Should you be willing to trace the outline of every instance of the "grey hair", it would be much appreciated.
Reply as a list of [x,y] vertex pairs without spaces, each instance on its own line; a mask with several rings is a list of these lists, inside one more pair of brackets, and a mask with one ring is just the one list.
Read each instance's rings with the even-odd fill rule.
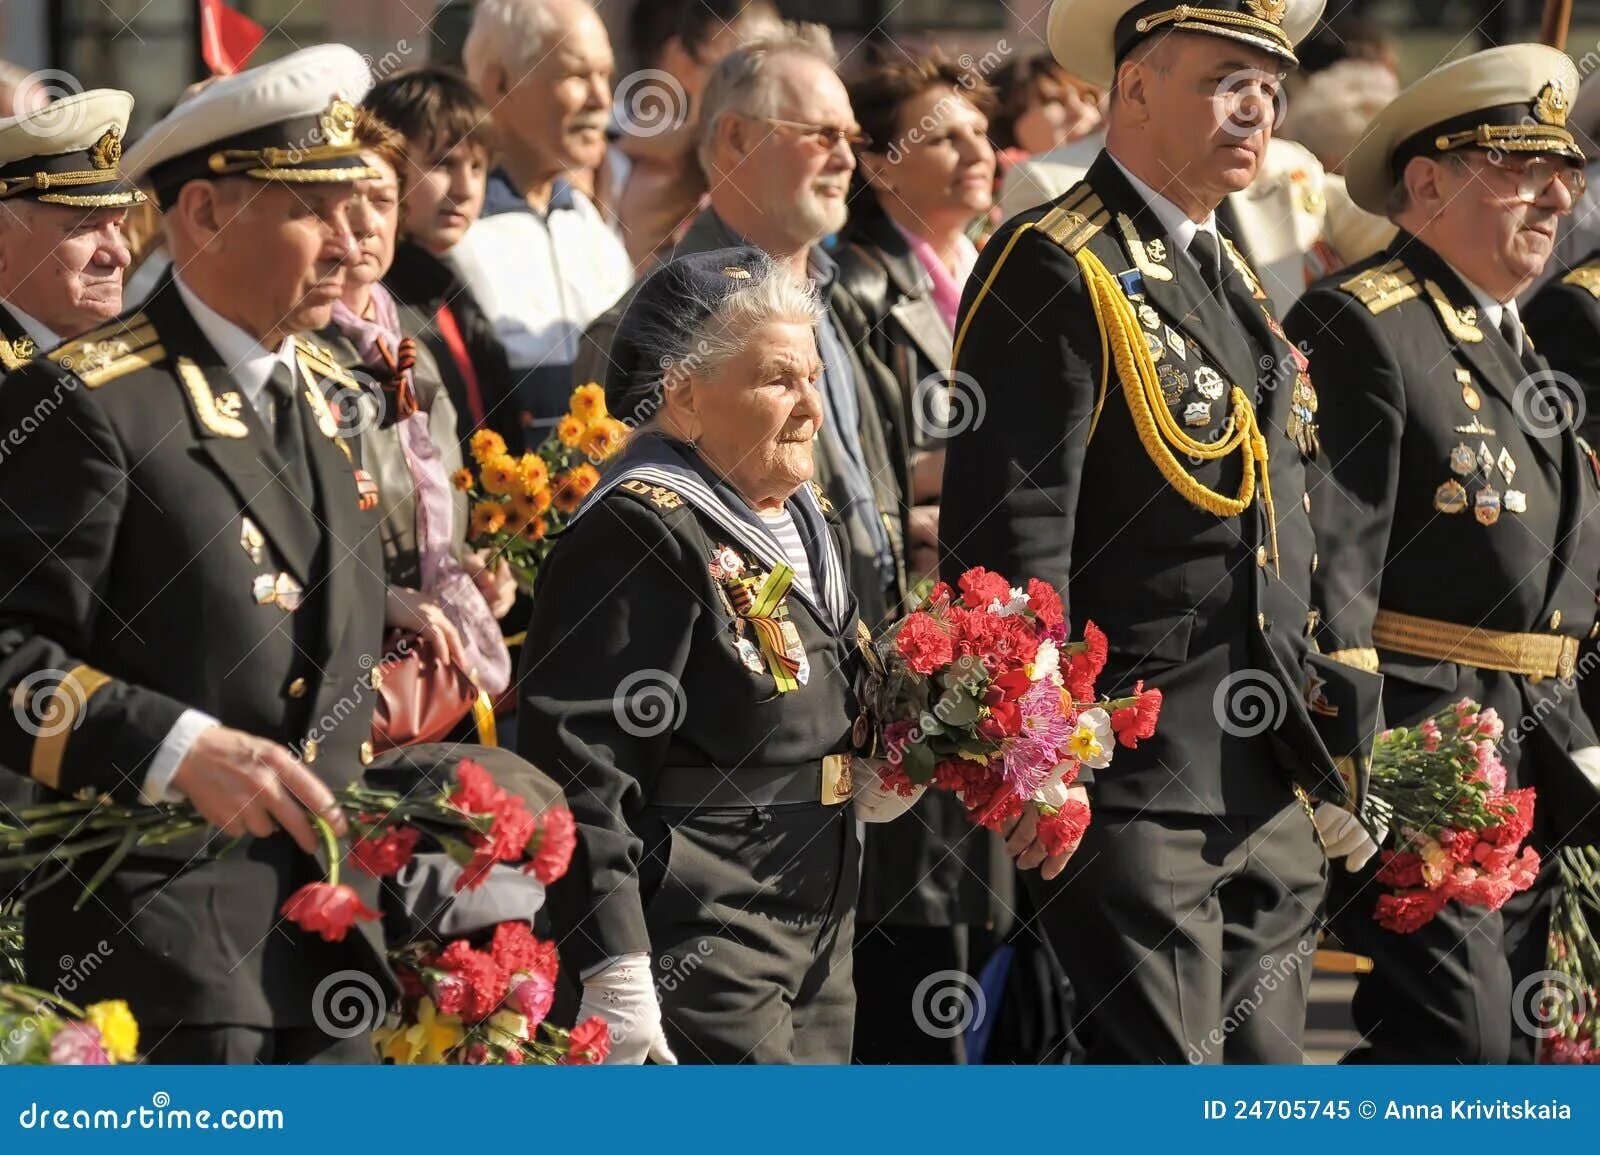
[[[1386,200],[1383,214],[1392,221],[1409,210],[1412,203],[1410,192],[1406,182],[1404,168],[1398,174]],[[1453,151],[1429,157],[1458,171],[1465,171],[1468,166],[1465,154]]]
[[652,425],[664,401],[665,392],[686,383],[690,376],[710,376],[746,350],[758,329],[773,323],[799,323],[815,328],[825,318],[825,307],[813,284],[796,276],[790,268],[767,257],[752,272],[752,279],[722,298],[707,316],[697,320],[705,305],[689,302],[677,314],[641,324],[635,336],[640,348],[651,350],[653,357],[643,358],[629,382],[628,397],[619,407],[619,416],[631,424]]
[[[491,65],[497,64],[506,71],[509,80],[527,71],[543,54],[547,38],[561,29],[561,22],[552,10],[549,0],[479,0],[462,49],[463,68],[469,82],[481,92],[484,78]],[[576,0],[586,5],[588,0]]]
[[830,31],[818,23],[785,22],[780,31],[756,37],[724,57],[713,70],[702,94],[697,155],[702,169],[709,176],[718,126],[726,115],[773,116],[778,112],[777,96],[771,74],[771,63],[775,57],[793,55],[812,58],[832,69],[837,67],[838,60]]

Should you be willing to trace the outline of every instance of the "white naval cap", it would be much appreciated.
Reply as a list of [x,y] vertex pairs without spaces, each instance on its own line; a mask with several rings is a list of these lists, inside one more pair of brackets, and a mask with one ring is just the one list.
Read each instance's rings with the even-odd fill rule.
[[260,180],[302,183],[357,181],[377,174],[359,161],[360,147],[354,139],[355,107],[371,87],[371,74],[362,56],[349,46],[330,44],[303,49],[267,64],[215,81],[152,127],[127,151],[125,166],[131,178],[155,191],[158,202],[168,206],[187,181],[234,175]]
[[1066,71],[1104,89],[1112,86],[1118,64],[1136,44],[1154,35],[1171,30],[1203,34],[1245,43],[1277,57],[1291,67],[1298,63],[1293,48],[1312,32],[1322,14],[1326,0],[1199,0],[1189,3],[1174,3],[1170,0],[1052,0],[1046,36],[1053,55]]
[[52,204],[87,208],[125,206],[142,202],[144,198],[123,176],[123,139],[135,99],[128,92],[98,88],[63,97],[29,114],[0,119],[0,201],[21,197]]

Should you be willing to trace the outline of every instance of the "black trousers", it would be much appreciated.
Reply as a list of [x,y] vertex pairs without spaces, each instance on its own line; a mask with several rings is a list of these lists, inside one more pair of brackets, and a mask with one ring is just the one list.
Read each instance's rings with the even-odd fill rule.
[[1048,883],[1031,871],[1027,876],[1044,927],[1075,989],[1078,1020],[1074,1027],[1090,1063],[1300,1063],[1318,912],[1326,886],[1327,862],[1310,819],[1297,801],[1270,815],[1219,817],[1100,809],[1063,877]]
[[963,1034],[973,1015],[986,1010],[978,999],[966,926],[899,926],[882,922],[858,926],[854,947],[853,971],[857,1005],[854,1033],[854,1062],[866,1064],[905,1064],[942,1065],[965,1063]]
[[1388,889],[1375,882],[1375,864],[1354,875],[1336,868],[1329,894],[1329,922],[1345,946],[1372,959],[1375,969],[1359,979],[1351,1013],[1363,1040],[1345,1059],[1345,1063],[1490,1064],[1535,1061],[1539,1040],[1536,1035],[1537,972],[1543,971],[1550,913],[1555,897],[1553,869],[1544,869],[1534,887],[1495,912],[1449,904],[1427,925],[1404,936],[1384,929],[1371,918],[1377,896]]
[[330,1036],[314,1026],[282,1029],[257,1028],[227,1025],[180,1026],[169,1029],[145,1027],[141,1043],[145,1060],[156,1065],[328,1065],[376,1064],[377,1060],[370,1032],[363,1031],[349,1039]]

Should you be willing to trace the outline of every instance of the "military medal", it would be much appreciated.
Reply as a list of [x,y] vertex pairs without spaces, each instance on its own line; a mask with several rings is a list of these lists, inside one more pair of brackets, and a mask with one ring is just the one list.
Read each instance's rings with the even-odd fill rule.
[[1174,328],[1169,325],[1166,329],[1166,344],[1178,360],[1186,360],[1186,346],[1183,336]]
[[271,574],[259,574],[252,580],[252,596],[257,604],[266,605],[274,603],[275,575]]
[[1161,365],[1158,370],[1158,378],[1163,397],[1169,406],[1175,406],[1187,390],[1189,383],[1182,371],[1169,362]]
[[741,634],[736,639],[735,644],[736,650],[740,660],[747,670],[755,674],[761,674],[765,672],[765,663],[757,646],[746,637]]
[[1504,493],[1502,501],[1503,507],[1506,511],[1518,514],[1524,514],[1527,509],[1527,503],[1526,494],[1522,491],[1508,488]]
[[294,612],[301,604],[303,590],[299,583],[290,575],[286,573],[278,573],[274,588],[276,605],[286,612]]
[[358,496],[358,508],[362,511],[368,511],[376,507],[379,501],[379,492],[377,484],[370,473],[364,469],[356,468],[354,472]]
[[[1297,376],[1291,402],[1291,411],[1286,426],[1286,433],[1307,457],[1314,457],[1319,452],[1320,446],[1315,419],[1318,403],[1316,393],[1303,364]],[[1296,361],[1303,360],[1303,355],[1295,348]]]
[[1164,241],[1157,237],[1146,244],[1146,251],[1150,260],[1157,263],[1164,263],[1167,257],[1167,251]]
[[1492,428],[1483,426],[1476,414],[1471,422],[1465,425],[1455,427],[1453,431],[1458,434],[1470,435],[1496,436],[1496,431]]
[[237,420],[241,415],[243,402],[240,393],[233,391],[229,391],[217,395],[215,400],[217,411],[227,418]]
[[723,545],[713,552],[709,568],[711,576],[716,580],[725,582],[737,579],[744,574],[744,563],[735,550]]
[[1471,476],[1476,470],[1476,456],[1470,446],[1463,442],[1458,444],[1450,453],[1450,467],[1453,472],[1461,476]]
[[866,752],[870,733],[870,724],[864,711],[858,714],[852,726],[851,739],[853,747],[858,751]]
[[1226,387],[1221,375],[1212,367],[1202,365],[1194,371],[1193,380],[1196,390],[1209,401],[1219,400],[1223,397]]
[[242,517],[241,522],[241,527],[239,543],[254,564],[259,564],[263,558],[264,536],[249,517]]
[[1159,314],[1151,305],[1143,304],[1138,307],[1138,315],[1142,325],[1153,331],[1161,329],[1161,319]]
[[810,672],[809,660],[806,654],[797,629],[792,620],[786,617],[779,623],[786,656],[796,664],[795,677],[801,686],[808,684]]
[[1439,486],[1435,493],[1434,506],[1440,513],[1455,514],[1465,511],[1468,500],[1467,492],[1460,482],[1453,479]]
[[1165,346],[1160,336],[1155,333],[1145,333],[1148,351],[1152,362],[1159,363],[1164,359],[1166,350]]
[[1517,467],[1509,452],[1508,448],[1502,447],[1496,463],[1505,481],[1508,485],[1512,482],[1517,471]]
[[1495,463],[1495,458],[1484,441],[1480,441],[1480,445],[1477,456],[1478,465],[1486,478],[1492,476]]
[[1482,400],[1480,395],[1473,385],[1470,371],[1464,368],[1456,368],[1456,376],[1461,388],[1463,401],[1471,411],[1477,412],[1481,408]]
[[1210,424],[1211,418],[1211,403],[1207,401],[1197,401],[1189,403],[1185,408],[1184,413],[1185,425],[1189,427],[1198,427]]
[[1499,492],[1492,488],[1486,487],[1479,491],[1476,497],[1474,511],[1476,519],[1484,526],[1491,526],[1498,521],[1501,510],[1501,498]]

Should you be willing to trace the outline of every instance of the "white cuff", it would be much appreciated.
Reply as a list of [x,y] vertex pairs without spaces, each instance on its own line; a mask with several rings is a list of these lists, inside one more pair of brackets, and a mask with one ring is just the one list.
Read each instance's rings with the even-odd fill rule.
[[159,747],[141,786],[141,800],[147,805],[182,802],[186,799],[182,792],[172,788],[170,782],[193,743],[205,730],[220,724],[216,718],[196,709],[187,709],[176,721]]
[[1571,759],[1591,785],[1600,791],[1600,746],[1589,746],[1570,752]]

